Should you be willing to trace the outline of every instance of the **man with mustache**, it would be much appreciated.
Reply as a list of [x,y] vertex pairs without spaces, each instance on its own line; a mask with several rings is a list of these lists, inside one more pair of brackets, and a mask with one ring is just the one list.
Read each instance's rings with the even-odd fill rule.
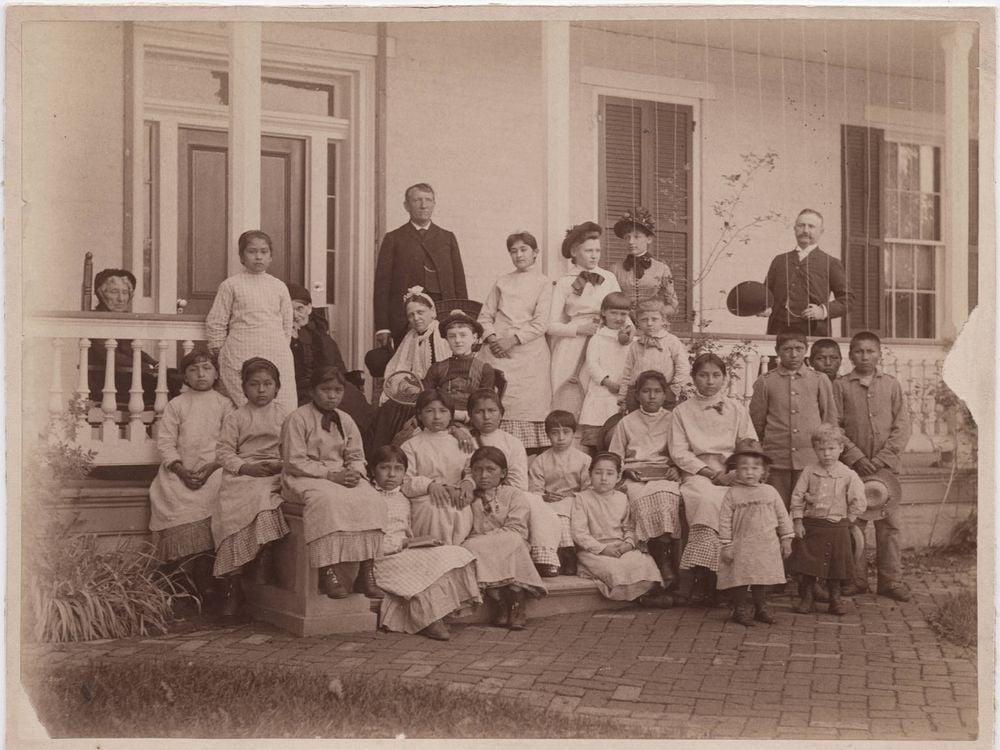
[[806,208],[799,212],[794,226],[797,248],[774,258],[767,273],[765,284],[773,300],[773,306],[759,315],[768,318],[767,335],[789,332],[801,333],[811,337],[817,336],[826,337],[831,335],[830,321],[846,313],[848,296],[846,275],[841,261],[820,250],[817,244],[823,232],[823,217],[818,211]]

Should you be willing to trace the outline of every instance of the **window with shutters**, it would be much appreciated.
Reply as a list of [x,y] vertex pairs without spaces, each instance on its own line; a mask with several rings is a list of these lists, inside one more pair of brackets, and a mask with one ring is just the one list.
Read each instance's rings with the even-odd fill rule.
[[673,331],[690,331],[692,322],[690,293],[692,272],[691,265],[693,109],[687,105],[605,96],[600,96],[600,216],[606,233],[602,243],[602,265],[608,267],[627,256],[626,243],[614,235],[613,225],[626,211],[642,206],[650,210],[656,222],[656,234],[648,252],[671,267],[680,308],[670,323]]
[[939,252],[941,247],[941,201],[940,148],[931,145],[888,141],[885,145],[884,171],[883,175],[885,248],[884,259],[886,334],[891,337],[928,339],[936,337],[937,269]]

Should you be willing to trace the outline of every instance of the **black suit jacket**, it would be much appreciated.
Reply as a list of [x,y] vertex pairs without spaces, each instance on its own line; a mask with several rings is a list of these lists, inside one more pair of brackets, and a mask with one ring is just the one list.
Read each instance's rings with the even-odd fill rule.
[[435,263],[443,299],[467,297],[466,279],[457,240],[452,232],[431,224],[423,241],[410,221],[402,226],[387,233],[380,246],[375,275],[374,302],[374,320],[376,330],[389,329],[397,345],[402,339],[408,326],[403,302],[403,294],[412,286],[425,284],[424,261],[427,256]]
[[[829,337],[831,320],[844,315],[847,309],[848,295],[846,276],[841,262],[816,246],[800,264],[796,250],[781,254],[773,259],[767,274],[765,283],[773,298],[772,313],[768,320],[767,335],[785,332],[799,332],[808,336]],[[789,306],[793,312],[800,312],[808,304],[826,305],[828,312],[827,320],[808,320],[789,313]],[[831,291],[835,299],[830,300]]]

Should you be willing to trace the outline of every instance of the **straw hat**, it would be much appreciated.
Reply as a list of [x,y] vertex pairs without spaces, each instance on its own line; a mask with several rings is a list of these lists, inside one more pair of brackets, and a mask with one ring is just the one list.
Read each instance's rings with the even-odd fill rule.
[[895,506],[900,500],[902,492],[900,483],[897,477],[887,469],[883,468],[874,474],[863,478],[863,484],[868,505],[866,510],[860,517],[866,520],[878,520],[886,516],[890,508]]

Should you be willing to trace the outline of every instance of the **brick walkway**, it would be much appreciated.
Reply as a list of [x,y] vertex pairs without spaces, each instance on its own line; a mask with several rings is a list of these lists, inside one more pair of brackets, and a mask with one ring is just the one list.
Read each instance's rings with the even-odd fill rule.
[[775,598],[778,625],[746,628],[725,621],[727,610],[680,609],[665,611],[631,609],[558,616],[530,621],[527,631],[513,632],[482,625],[453,626],[453,640],[443,644],[418,636],[382,633],[296,638],[268,626],[253,624],[156,638],[25,648],[24,661],[84,661],[95,658],[139,660],[155,656],[228,663],[265,662],[340,674],[355,671],[397,678],[442,682],[457,689],[521,697],[551,710],[612,717],[627,726],[642,725],[670,738],[936,739],[969,739],[977,737],[977,670],[974,653],[939,640],[924,619],[945,595],[974,584],[974,571],[927,574],[912,583],[914,600],[903,605],[872,595],[855,598],[846,617],[793,614],[788,597]]

